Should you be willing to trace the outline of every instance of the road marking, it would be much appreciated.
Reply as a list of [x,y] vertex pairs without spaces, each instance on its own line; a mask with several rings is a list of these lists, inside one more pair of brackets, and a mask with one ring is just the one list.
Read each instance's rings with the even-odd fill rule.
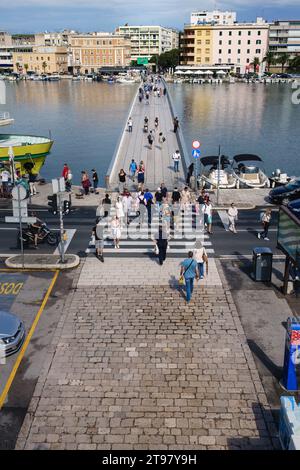
[[226,231],[229,231],[228,227],[229,223],[227,212],[228,211],[223,210],[219,210],[218,213],[219,216],[221,220]]
[[41,316],[44,310],[50,295],[56,282],[59,272],[57,269],[53,278],[38,312],[33,323],[25,341],[18,356],[15,364],[2,393],[0,396],[0,411],[2,408],[4,403],[11,386],[19,367],[22,360],[24,356],[30,341],[34,333]]
[[[77,230],[75,229],[68,229],[66,230],[67,236],[67,240],[64,244],[64,253],[66,253],[69,246]],[[54,255],[58,255],[61,253],[60,248],[60,246],[61,242],[54,252]]]

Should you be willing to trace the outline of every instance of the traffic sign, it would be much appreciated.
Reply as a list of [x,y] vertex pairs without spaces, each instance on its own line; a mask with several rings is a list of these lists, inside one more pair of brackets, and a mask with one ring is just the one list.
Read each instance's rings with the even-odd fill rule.
[[196,159],[200,158],[200,153],[201,155],[200,149],[196,149],[192,150],[192,157]]
[[198,140],[194,140],[192,145],[193,149],[199,149],[201,145],[201,144]]
[[[37,219],[34,217],[21,217],[21,222],[24,223],[32,224],[35,223]],[[18,217],[12,217],[9,216],[5,217],[5,222],[8,223],[20,223],[20,218]]]
[[18,185],[19,186],[15,186],[12,190],[12,196],[13,200],[19,201],[17,200],[23,200],[27,198],[27,192],[24,186]]

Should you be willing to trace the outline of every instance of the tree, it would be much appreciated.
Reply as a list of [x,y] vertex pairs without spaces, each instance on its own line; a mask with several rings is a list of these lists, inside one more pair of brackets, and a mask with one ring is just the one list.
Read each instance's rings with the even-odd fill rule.
[[24,63],[24,68],[26,72],[26,75],[29,67],[29,65],[27,63],[25,65]]
[[42,64],[42,68],[43,68],[45,74],[46,69],[48,65],[47,66],[47,62],[44,61]]
[[276,58],[276,62],[280,64],[282,68],[282,72],[283,74],[284,70],[285,67],[288,63],[290,59],[290,54],[284,52],[279,54],[278,54]]
[[158,65],[164,69],[170,68],[174,68],[179,65],[180,61],[180,53],[179,49],[173,49],[171,50],[166,52],[162,54],[158,57]]
[[297,56],[293,58],[289,61],[289,65],[288,67],[289,71],[298,72],[300,71],[300,56]]
[[257,73],[258,70],[260,65],[260,61],[259,57],[254,57],[253,62],[250,64],[254,67],[253,68],[254,73]]
[[276,63],[275,58],[275,56],[273,52],[268,51],[262,61],[266,63],[266,67],[268,72],[270,71],[270,66],[275,64]]
[[18,62],[16,62],[16,66],[17,72],[19,71],[20,67],[20,63]]

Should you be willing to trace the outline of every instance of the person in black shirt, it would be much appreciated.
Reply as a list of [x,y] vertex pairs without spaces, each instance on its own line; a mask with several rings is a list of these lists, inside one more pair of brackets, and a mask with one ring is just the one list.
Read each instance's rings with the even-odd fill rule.
[[173,192],[172,195],[172,203],[174,204],[175,202],[179,202],[181,198],[181,195],[177,187],[175,187]]
[[163,182],[161,184],[161,190],[162,196],[164,199],[167,198],[168,192],[168,190]]
[[98,183],[99,181],[97,173],[94,168],[93,170],[92,168],[92,178],[94,190],[95,193],[98,194],[97,187],[98,189]]

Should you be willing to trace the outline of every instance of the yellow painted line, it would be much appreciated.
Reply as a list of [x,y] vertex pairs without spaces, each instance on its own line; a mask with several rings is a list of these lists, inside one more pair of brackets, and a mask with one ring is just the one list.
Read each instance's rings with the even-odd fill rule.
[[21,349],[15,364],[7,382],[3,391],[0,397],[0,410],[1,410],[11,386],[17,372],[20,364],[24,356],[30,341],[35,331],[37,325],[41,316],[46,305],[50,295],[58,277],[59,271],[57,270],[48,289],[43,301],[33,323],[25,341]]

